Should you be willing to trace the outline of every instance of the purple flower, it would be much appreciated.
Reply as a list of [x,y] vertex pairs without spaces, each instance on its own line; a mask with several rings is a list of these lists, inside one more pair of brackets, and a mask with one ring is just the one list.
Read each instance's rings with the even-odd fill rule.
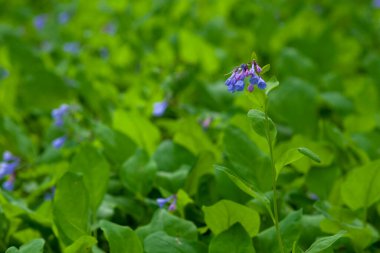
[[70,106],[66,104],[62,104],[60,107],[52,110],[51,114],[54,120],[54,125],[60,127],[62,126],[64,122],[64,118],[70,110]]
[[44,196],[44,200],[52,200],[55,194],[56,187],[54,186],[50,188],[50,192],[47,192]]
[[373,2],[373,6],[376,8],[380,8],[380,0],[374,0]]
[[153,108],[153,115],[157,117],[159,117],[163,115],[166,110],[168,106],[168,102],[166,101],[161,101],[163,102],[158,102],[154,103]]
[[205,129],[209,128],[210,124],[211,124],[213,119],[211,118],[213,117],[208,117],[204,119],[201,124],[203,129]]
[[57,149],[61,148],[64,144],[67,138],[66,136],[62,136],[62,137],[57,138],[53,140],[52,145],[53,147]]
[[245,83],[245,79],[249,76],[249,82],[248,91],[251,92],[253,91],[255,85],[257,84],[260,89],[264,89],[266,88],[266,84],[265,82],[259,75],[261,71],[261,67],[254,61],[253,61],[250,68],[249,68],[248,64],[243,64],[239,67],[234,70],[229,78],[225,81],[225,85],[226,85],[229,92],[242,91],[244,90]]
[[39,15],[34,18],[34,26],[39,30],[43,29],[46,23],[46,15]]
[[15,177],[13,173],[8,179],[8,180],[4,182],[2,186],[4,189],[8,191],[12,191],[14,189],[14,185]]
[[169,211],[173,211],[177,208],[176,207],[177,198],[175,194],[165,198],[158,198],[156,201],[159,207],[162,208],[163,208],[165,204],[170,203],[169,207],[168,208]]
[[78,54],[80,51],[80,46],[78,42],[68,42],[63,45],[63,50],[68,53],[74,54]]
[[59,24],[65,24],[69,21],[70,17],[70,14],[67,12],[61,12],[60,14],[59,12],[58,19]]
[[16,168],[19,166],[20,160],[19,158],[14,156],[11,152],[7,151],[6,150],[3,154],[3,160],[0,164],[0,179],[4,178],[5,176],[13,174]]

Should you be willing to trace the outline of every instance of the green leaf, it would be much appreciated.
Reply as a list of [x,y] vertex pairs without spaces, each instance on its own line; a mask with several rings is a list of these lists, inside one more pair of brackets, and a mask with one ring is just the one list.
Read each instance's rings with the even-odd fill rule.
[[305,253],[317,253],[322,252],[327,249],[331,248],[332,244],[342,237],[347,233],[346,231],[342,231],[337,234],[330,236],[323,237],[319,238],[310,246],[308,250],[305,251]]
[[23,245],[18,249],[15,247],[8,248],[5,253],[43,253],[44,243],[45,245],[45,240],[43,239],[35,239]]
[[299,152],[299,149],[295,148],[294,148],[281,153],[279,157],[277,157],[275,167],[276,167],[277,177],[283,168],[288,165],[292,163],[297,161],[303,157],[303,154]]
[[129,137],[118,131],[113,130],[105,125],[99,123],[94,126],[96,135],[99,139],[103,145],[105,155],[113,162],[117,164],[121,164],[127,159],[135,153],[136,149],[136,144]]
[[165,231],[168,235],[182,238],[190,240],[197,240],[197,229],[195,225],[191,222],[177,217],[169,213],[163,209],[158,209],[155,213],[150,223],[150,224],[140,227],[136,231],[138,236],[143,239],[149,235],[155,232],[160,231]]
[[65,245],[69,245],[84,235],[88,235],[90,228],[90,206],[88,193],[85,187],[83,176],[75,174],[72,172],[68,172],[58,181],[53,203],[53,219],[54,223],[57,228],[59,237]]
[[149,235],[144,241],[144,249],[146,253],[169,253],[167,252],[174,253],[207,253],[207,248],[200,243],[179,237],[171,236],[162,231],[159,231]]
[[263,75],[270,70],[270,64],[267,64],[263,66],[261,71],[260,74],[261,75]]
[[380,160],[376,160],[368,164],[352,170],[349,172],[341,186],[341,193],[344,203],[353,210],[356,210],[360,208],[368,208],[373,204],[380,200]]
[[95,215],[97,210],[103,199],[107,189],[110,170],[109,165],[104,157],[99,153],[97,149],[89,145],[86,145],[81,147],[79,151],[74,158],[72,163],[70,167],[70,171],[82,174],[84,183],[88,193],[89,193],[89,200],[93,215]]
[[117,130],[123,133],[128,136],[141,147],[145,150],[151,155],[153,153],[160,139],[160,133],[157,127],[146,118],[136,113],[131,112],[127,112],[123,110],[116,110],[113,115],[113,127]]
[[229,169],[237,176],[243,179],[251,184],[253,189],[257,192],[265,192],[271,190],[272,180],[272,172],[270,168],[270,160],[268,156],[257,147],[243,131],[235,127],[228,127],[225,131],[223,142],[227,160],[232,166],[228,165]]
[[140,241],[138,237],[135,233],[131,228],[125,226],[121,226],[105,220],[101,220],[99,223],[100,228],[104,231],[105,236],[109,243],[110,247],[110,252],[113,253],[125,252],[134,253],[143,253],[143,248]]
[[127,189],[136,194],[141,194],[141,196],[145,196],[151,190],[156,173],[157,168],[154,162],[150,160],[148,154],[143,150],[137,150],[136,154],[124,163],[120,169],[120,177],[122,182]]
[[321,160],[319,156],[309,149],[304,147],[300,147],[299,149],[298,147],[298,151],[304,155],[308,157],[314,161],[318,163],[321,163]]
[[228,229],[213,238],[210,243],[209,248],[209,253],[220,253],[224,252],[233,253],[256,253],[253,247],[251,238],[243,227],[240,223],[236,223]]
[[222,200],[212,206],[206,207],[204,206],[202,209],[205,215],[205,221],[207,225],[215,235],[217,235],[230,227],[237,222],[241,224],[248,233],[250,237],[254,236],[258,233],[260,225],[260,219],[258,214],[255,210],[234,202],[227,200]]
[[270,118],[265,116],[265,113],[259,110],[253,109],[248,112],[248,117],[250,120],[252,124],[252,126],[255,132],[261,136],[267,138],[267,129],[269,129],[269,133],[272,141],[274,142],[277,134],[277,130],[274,123]]
[[69,246],[68,247],[64,249],[64,253],[80,253],[78,252],[85,253],[92,253],[92,246],[94,246],[97,242],[97,241],[94,237],[86,235],[82,236]]
[[267,95],[272,91],[279,87],[279,81],[275,78],[277,77],[273,77],[271,78],[266,82],[267,84],[267,86],[265,90],[266,95]]
[[[301,228],[302,210],[296,211],[291,213],[284,219],[280,222],[280,232],[282,236],[285,252],[291,252],[293,244],[299,237],[301,232]],[[278,244],[276,231],[274,226],[273,226],[261,232],[254,240],[254,244],[257,252],[266,252],[277,253],[281,252]]]

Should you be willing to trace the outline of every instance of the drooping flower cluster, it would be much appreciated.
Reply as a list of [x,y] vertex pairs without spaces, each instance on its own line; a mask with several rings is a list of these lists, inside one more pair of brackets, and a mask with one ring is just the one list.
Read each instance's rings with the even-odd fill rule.
[[[51,113],[52,117],[54,120],[54,125],[58,127],[62,127],[64,123],[64,119],[69,112],[70,110],[70,106],[66,104],[62,104],[59,108],[53,109]],[[52,145],[55,148],[61,148],[64,144],[66,140],[67,137],[64,135],[53,140]]]
[[14,156],[11,152],[7,151],[6,150],[3,154],[3,159],[1,163],[0,164],[0,180],[4,178],[4,177],[8,177],[6,181],[2,185],[4,189],[9,191],[13,190],[14,186],[15,176],[15,171],[18,166],[19,166],[20,160],[18,157]]
[[259,65],[254,61],[250,64],[243,64],[239,67],[235,68],[230,77],[225,81],[225,85],[227,86],[229,92],[242,91],[244,90],[245,84],[245,79],[249,77],[249,84],[248,88],[247,88],[249,92],[252,92],[254,88],[254,85],[257,85],[259,89],[265,89],[266,87],[266,83],[262,78],[260,75],[261,71],[262,71]]
[[156,202],[160,208],[163,208],[165,204],[170,203],[169,207],[168,208],[169,211],[174,211],[176,209],[177,197],[175,194],[165,198],[157,198]]

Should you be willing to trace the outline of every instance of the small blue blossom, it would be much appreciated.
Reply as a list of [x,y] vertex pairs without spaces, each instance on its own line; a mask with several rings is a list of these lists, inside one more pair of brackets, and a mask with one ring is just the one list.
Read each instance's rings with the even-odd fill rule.
[[111,35],[115,35],[116,31],[117,33],[117,28],[115,24],[113,23],[108,23],[103,29],[103,31],[107,34]]
[[20,161],[20,159],[12,154],[11,152],[7,151],[6,150],[3,154],[3,160],[0,164],[0,179],[4,178],[5,176],[13,174],[15,170],[19,165]]
[[59,24],[64,25],[62,24],[66,24],[69,20],[70,18],[70,14],[67,12],[61,12],[60,14],[59,12],[58,19]]
[[225,81],[225,85],[226,85],[229,92],[242,91],[244,90],[245,83],[245,79],[249,77],[249,82],[248,91],[252,92],[254,88],[254,84],[255,86],[257,83],[258,88],[262,89],[266,89],[266,84],[264,80],[259,76],[262,70],[260,66],[254,61],[253,61],[250,68],[247,64],[243,64],[239,67],[234,70],[229,78]]
[[168,208],[169,211],[173,211],[177,208],[176,207],[177,198],[175,194],[165,198],[158,198],[156,201],[159,207],[162,208],[168,203],[170,203],[169,207]]
[[47,19],[46,15],[42,14],[44,15],[39,15],[35,17],[33,22],[36,29],[40,30],[44,28],[46,23],[46,19]]
[[62,137],[57,138],[52,141],[52,146],[57,149],[61,148],[64,145],[67,138],[66,136],[62,136]]
[[168,102],[166,101],[161,101],[163,102],[158,102],[154,103],[153,108],[153,115],[157,117],[158,117],[162,116],[165,112],[168,106]]
[[64,52],[74,54],[79,54],[80,50],[80,44],[77,42],[68,42],[63,45],[63,48]]
[[52,110],[51,114],[54,120],[54,125],[60,127],[63,125],[64,121],[65,114],[66,115],[67,115],[70,109],[70,106],[66,104],[62,104],[60,107]]
[[380,8],[380,0],[374,0],[373,2],[373,6],[376,8]]
[[8,179],[8,180],[4,182],[2,186],[3,188],[4,189],[8,191],[12,191],[14,188],[15,177],[13,173]]

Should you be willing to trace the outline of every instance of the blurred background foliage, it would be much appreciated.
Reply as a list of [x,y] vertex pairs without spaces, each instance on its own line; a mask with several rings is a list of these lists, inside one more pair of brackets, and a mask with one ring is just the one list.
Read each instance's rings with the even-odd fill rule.
[[[205,226],[201,206],[214,204],[221,199],[228,199],[260,210],[259,206],[235,186],[224,174],[214,170],[213,164],[222,164],[234,169],[241,176],[252,181],[264,192],[270,189],[271,181],[267,171],[268,153],[265,141],[251,130],[246,114],[253,104],[244,94],[229,94],[224,84],[227,75],[235,66],[248,61],[255,50],[260,65],[272,64],[266,80],[275,74],[281,85],[270,96],[270,116],[278,127],[277,153],[281,154],[291,147],[307,146],[320,155],[322,163],[318,164],[302,159],[286,167],[278,179],[283,198],[281,217],[302,208],[305,214],[329,213],[328,203],[340,208],[349,208],[356,218],[367,214],[367,204],[355,206],[344,190],[350,186],[348,174],[359,167],[380,158],[380,4],[369,1],[283,1],[188,0],[180,1],[149,0],[139,1],[51,1],[1,0],[0,6],[0,151],[10,150],[22,159],[22,167],[18,170],[15,191],[10,194],[2,191],[0,214],[6,217],[0,227],[3,237],[0,249],[25,243],[34,238],[43,237],[52,245],[51,252],[57,252],[57,239],[50,236],[52,219],[43,203],[44,194],[80,159],[81,154],[94,152],[90,159],[98,159],[110,167],[110,180],[106,182],[107,192],[99,209],[94,205],[99,217],[134,228],[149,223],[155,210],[154,198],[177,193],[184,203],[178,205],[179,216],[201,227]],[[52,126],[51,110],[63,103],[77,107],[70,122],[69,142],[59,151],[49,144],[62,130]],[[368,212],[367,222],[378,228],[380,205],[374,205]],[[365,243],[354,243],[353,249],[364,249],[379,239],[378,232],[366,231],[360,235],[376,238]],[[169,106],[161,117],[152,116],[154,103],[167,100]],[[261,209],[261,230],[272,225]],[[22,198],[30,210],[13,203]],[[323,233],[336,233],[324,222]],[[314,241],[304,237],[303,246],[309,246]],[[317,199],[324,203],[317,208],[312,206]],[[210,235],[205,234],[201,240],[208,242]],[[102,153],[99,159],[94,148]],[[358,183],[367,184],[366,178]]]

